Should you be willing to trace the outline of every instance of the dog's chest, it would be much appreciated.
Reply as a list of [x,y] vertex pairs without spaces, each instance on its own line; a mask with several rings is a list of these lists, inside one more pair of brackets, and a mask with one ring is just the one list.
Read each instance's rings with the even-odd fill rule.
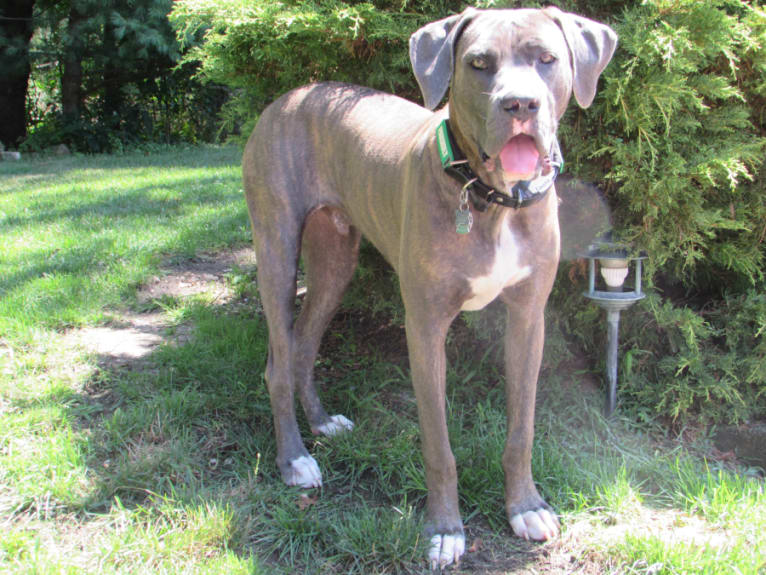
[[492,262],[488,272],[482,275],[468,278],[471,294],[464,302],[461,308],[464,311],[474,311],[482,309],[496,298],[505,288],[513,285],[528,277],[531,273],[532,269],[530,265],[523,265],[520,256],[520,247],[510,227],[506,223],[502,228],[495,246]]

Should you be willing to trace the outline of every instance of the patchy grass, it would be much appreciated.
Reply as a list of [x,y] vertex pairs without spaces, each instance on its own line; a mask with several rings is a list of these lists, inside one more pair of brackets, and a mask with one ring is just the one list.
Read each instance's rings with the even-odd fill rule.
[[[9,573],[423,573],[425,569],[421,523],[425,489],[415,409],[396,313],[377,297],[378,316],[365,312],[358,300],[368,289],[355,289],[331,327],[317,363],[317,378],[331,413],[346,413],[358,425],[352,433],[329,439],[312,437],[302,419],[307,445],[324,470],[324,488],[306,491],[282,486],[275,465],[270,409],[262,377],[268,337],[252,283],[254,262],[242,254],[250,233],[239,181],[239,151],[225,148],[173,149],[152,156],[92,157],[0,164],[0,558],[0,570]],[[607,424],[600,415],[601,398],[581,384],[587,374],[543,373],[533,465],[540,489],[562,516],[562,538],[541,546],[512,538],[503,513],[501,455],[505,421],[501,370],[486,349],[473,349],[465,326],[459,323],[450,344],[449,396],[450,432],[459,469],[460,492],[470,551],[456,573],[761,573],[766,567],[766,504],[762,477],[754,470],[704,459],[705,442],[690,449],[622,417]]]

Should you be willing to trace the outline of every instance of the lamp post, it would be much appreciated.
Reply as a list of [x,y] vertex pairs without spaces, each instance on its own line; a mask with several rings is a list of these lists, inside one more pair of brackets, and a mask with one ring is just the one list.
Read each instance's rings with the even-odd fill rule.
[[[592,244],[583,256],[589,260],[589,284],[588,291],[582,294],[607,311],[607,323],[608,327],[606,372],[607,380],[605,415],[610,417],[616,408],[617,398],[618,336],[620,312],[646,296],[641,289],[642,260],[646,259],[646,255],[631,256],[626,246],[607,242]],[[629,273],[631,261],[635,264],[634,275],[635,281],[633,291],[623,291],[623,285]],[[607,289],[603,290],[597,289],[596,278],[596,262],[598,262],[601,276]]]

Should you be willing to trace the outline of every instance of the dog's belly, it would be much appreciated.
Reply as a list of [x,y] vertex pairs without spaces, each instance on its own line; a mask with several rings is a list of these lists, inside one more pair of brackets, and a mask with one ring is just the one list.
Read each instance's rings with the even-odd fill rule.
[[494,300],[505,288],[513,285],[530,276],[533,268],[529,265],[521,265],[519,258],[519,252],[518,245],[510,228],[506,225],[502,230],[495,250],[494,259],[489,272],[483,275],[469,278],[469,283],[472,295],[462,304],[461,311],[474,311],[482,309]]

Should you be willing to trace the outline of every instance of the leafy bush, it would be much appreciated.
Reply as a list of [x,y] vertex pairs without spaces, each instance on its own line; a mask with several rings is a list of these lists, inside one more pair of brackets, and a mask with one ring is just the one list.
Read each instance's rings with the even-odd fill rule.
[[[624,314],[624,395],[637,409],[681,421],[700,413],[705,419],[737,421],[766,413],[766,345],[764,341],[764,238],[766,234],[766,183],[763,171],[766,124],[766,16],[764,11],[733,1],[649,0],[618,14],[615,23],[621,47],[604,75],[602,90],[591,110],[572,110],[561,131],[570,166],[584,180],[601,181],[613,208],[622,237],[649,251],[649,276],[656,293],[638,310]],[[591,314],[577,329],[581,343],[597,328],[600,316]]]
[[444,15],[451,9],[459,9],[460,2],[425,1],[403,2],[390,1],[360,2],[325,0],[316,2],[248,0],[182,0],[176,3],[170,17],[177,29],[181,46],[188,49],[185,61],[201,64],[200,73],[205,79],[236,88],[239,94],[228,104],[224,117],[226,126],[232,129],[244,122],[243,134],[247,137],[255,118],[266,105],[290,89],[316,80],[334,80],[366,85],[419,100],[419,93],[410,69],[408,55],[408,40],[411,33],[424,23]]

